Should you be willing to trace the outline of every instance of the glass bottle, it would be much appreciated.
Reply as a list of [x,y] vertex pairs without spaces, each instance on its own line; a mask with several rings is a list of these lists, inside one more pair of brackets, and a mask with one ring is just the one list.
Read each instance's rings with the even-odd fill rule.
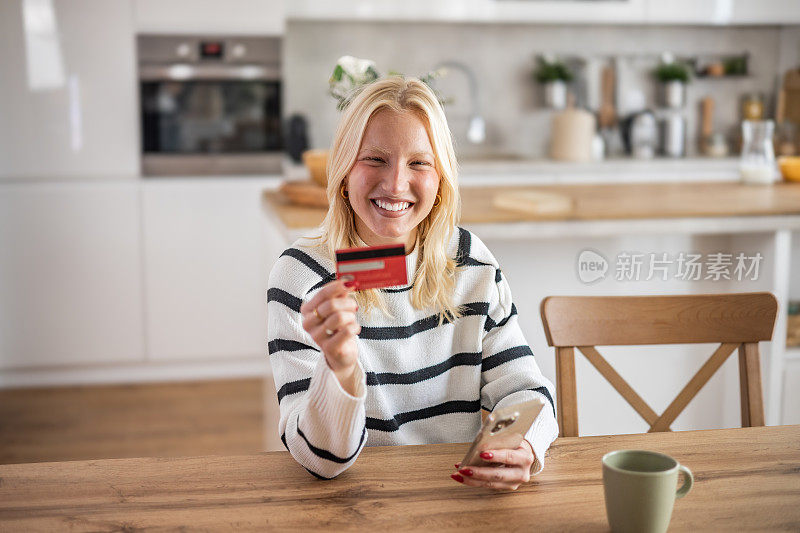
[[776,169],[772,138],[775,124],[770,120],[745,120],[742,124],[742,132],[743,142],[740,161],[740,176],[744,183],[767,184],[774,182],[776,178]]

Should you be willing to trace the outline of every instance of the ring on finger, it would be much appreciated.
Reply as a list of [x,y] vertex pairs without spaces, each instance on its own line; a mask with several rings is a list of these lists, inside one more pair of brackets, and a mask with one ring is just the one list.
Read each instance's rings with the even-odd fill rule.
[[325,332],[328,336],[332,336],[335,332],[331,330],[326,328],[325,331]]
[[313,313],[318,320],[323,321],[322,317],[321,316],[318,312],[317,308],[314,308]]

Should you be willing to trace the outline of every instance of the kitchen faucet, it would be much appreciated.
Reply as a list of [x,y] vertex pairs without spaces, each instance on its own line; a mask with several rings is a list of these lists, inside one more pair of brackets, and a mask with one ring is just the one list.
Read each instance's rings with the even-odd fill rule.
[[[485,139],[485,120],[480,116],[479,91],[477,79],[474,73],[466,64],[457,61],[449,60],[441,62],[434,67],[434,71],[442,69],[454,69],[462,71],[466,76],[468,80],[472,106],[472,110],[467,133],[467,139],[474,144],[481,144]],[[431,84],[436,83],[432,79]]]

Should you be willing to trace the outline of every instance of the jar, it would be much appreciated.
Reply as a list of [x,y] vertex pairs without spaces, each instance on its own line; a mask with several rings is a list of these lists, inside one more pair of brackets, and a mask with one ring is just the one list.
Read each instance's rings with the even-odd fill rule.
[[762,93],[748,93],[743,97],[742,104],[742,116],[743,120],[759,121],[764,119],[764,99]]
[[772,140],[774,128],[774,123],[770,120],[755,121],[745,120],[742,124],[742,131],[743,143],[740,162],[740,174],[742,182],[753,184],[769,184],[775,182],[777,175]]

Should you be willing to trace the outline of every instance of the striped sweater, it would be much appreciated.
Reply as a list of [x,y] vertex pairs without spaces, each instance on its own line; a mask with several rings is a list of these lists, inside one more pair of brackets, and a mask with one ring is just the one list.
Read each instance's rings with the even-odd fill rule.
[[[342,388],[315,342],[303,328],[300,306],[335,277],[335,263],[323,249],[302,238],[280,255],[270,274],[268,293],[268,349],[280,407],[279,431],[284,444],[297,461],[317,478],[333,478],[353,464],[364,446],[471,442],[481,426],[481,411],[540,397],[546,404],[526,436],[534,451],[533,474],[542,470],[545,452],[558,434],[553,397],[554,387],[542,374],[521,331],[508,284],[491,252],[475,235],[459,227],[448,243],[448,254],[457,260],[455,302],[462,306],[463,317],[438,325],[438,316],[432,309],[417,310],[410,304],[411,285],[382,289],[393,319],[378,311],[366,313],[359,309],[357,319],[362,328],[358,340],[357,388],[353,397]],[[406,256],[409,281],[413,280],[417,262],[417,249]]]

